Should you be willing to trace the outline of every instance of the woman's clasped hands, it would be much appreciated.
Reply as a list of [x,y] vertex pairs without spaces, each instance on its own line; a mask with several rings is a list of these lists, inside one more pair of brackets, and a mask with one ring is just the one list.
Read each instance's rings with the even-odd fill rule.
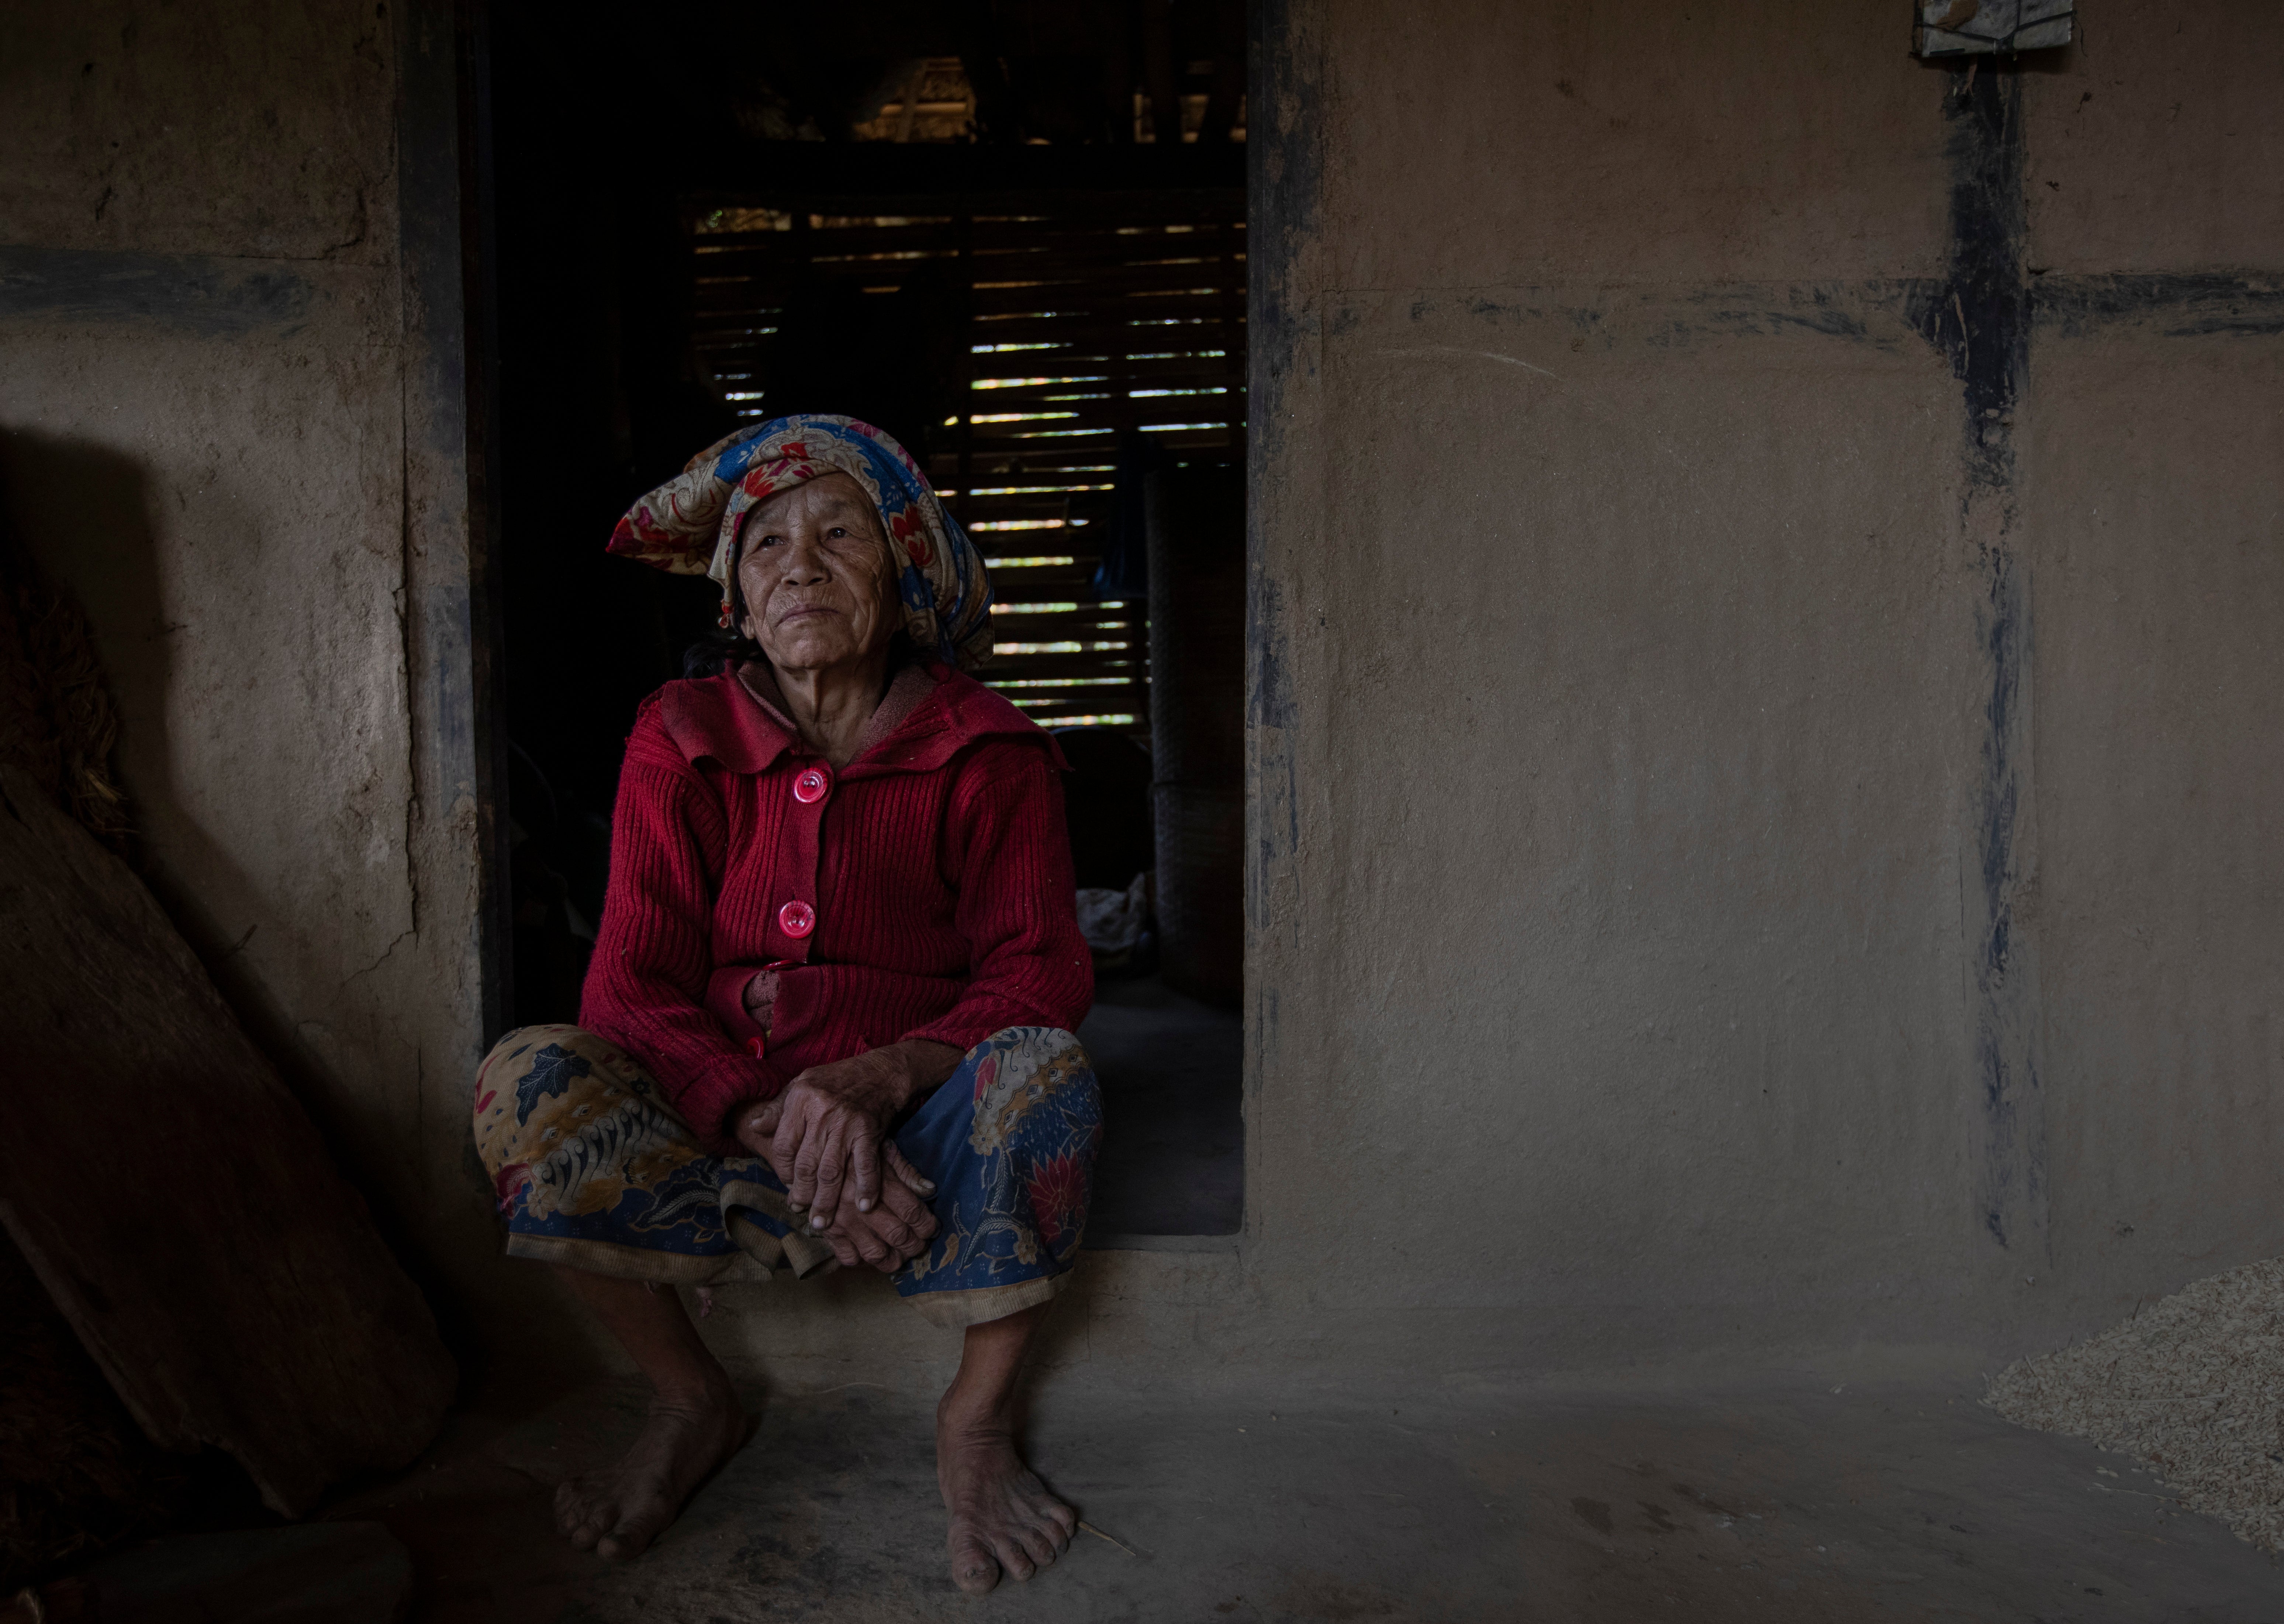
[[911,1040],[804,1070],[778,1097],[749,1106],[737,1119],[736,1137],[747,1150],[769,1161],[786,1188],[791,1208],[807,1215],[810,1232],[826,1242],[844,1267],[865,1264],[889,1274],[925,1251],[939,1225],[928,1204],[936,1186],[911,1164],[888,1132],[911,1105],[939,1085],[958,1065],[960,1051],[946,1044]]

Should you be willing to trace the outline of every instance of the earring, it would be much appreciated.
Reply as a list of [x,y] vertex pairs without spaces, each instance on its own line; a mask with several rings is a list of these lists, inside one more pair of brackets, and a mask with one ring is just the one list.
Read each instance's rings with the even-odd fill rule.
[[731,605],[726,598],[723,603],[717,624],[721,629],[730,629],[733,623]]

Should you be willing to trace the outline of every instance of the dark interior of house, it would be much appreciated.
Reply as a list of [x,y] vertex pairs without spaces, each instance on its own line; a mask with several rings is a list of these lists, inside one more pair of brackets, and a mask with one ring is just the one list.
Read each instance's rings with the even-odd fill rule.
[[994,584],[997,658],[979,675],[1059,739],[1070,840],[1098,973],[1098,1011],[1084,1032],[1115,1115],[1089,1243],[1233,1235],[1242,1206],[1239,1087],[1245,396],[1244,17],[1236,3],[1053,5],[1025,4],[884,7],[862,31],[734,6],[626,11],[612,30],[495,29],[489,41],[497,328],[497,535],[512,840],[514,1020],[571,1022],[604,898],[617,764],[638,701],[677,676],[718,612],[713,584],[606,557],[601,544],[626,504],[728,433],[790,413],[840,413],[880,426],[908,449],[983,551]]

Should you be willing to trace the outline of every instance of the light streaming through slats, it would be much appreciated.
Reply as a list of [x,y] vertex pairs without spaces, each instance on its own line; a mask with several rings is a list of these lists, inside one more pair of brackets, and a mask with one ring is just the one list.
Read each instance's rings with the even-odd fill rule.
[[770,397],[770,361],[788,308],[811,309],[820,281],[856,291],[894,292],[915,276],[963,277],[972,333],[919,455],[947,506],[983,546],[997,536],[1007,553],[986,558],[995,576],[996,658],[980,675],[1045,725],[1114,727],[1147,733],[1147,659],[1140,603],[1095,596],[1101,548],[1111,539],[1122,436],[1148,434],[1177,463],[1243,459],[1246,255],[1241,199],[1233,194],[1122,194],[1085,200],[1077,214],[1035,207],[959,217],[824,214],[786,193],[716,210],[697,228],[696,358],[729,405],[751,419],[804,404]]

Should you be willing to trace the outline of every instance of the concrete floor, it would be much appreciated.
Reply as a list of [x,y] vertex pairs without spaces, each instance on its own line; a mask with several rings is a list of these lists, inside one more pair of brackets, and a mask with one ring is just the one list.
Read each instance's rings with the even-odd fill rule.
[[2284,1569],[2216,1524],[2180,1511],[2126,1461],[2069,1440],[2017,1430],[1976,1403],[1970,1387],[1926,1383],[1865,1386],[1772,1378],[1686,1392],[1658,1383],[1297,1406],[1228,1396],[1185,1402],[1045,1383],[1031,1420],[1032,1454],[1043,1474],[1119,1546],[1085,1533],[1057,1565],[978,1603],[957,1594],[945,1574],[925,1401],[878,1388],[751,1394],[759,1429],[652,1553],[622,1568],[568,1550],[551,1532],[550,1488],[563,1474],[610,1456],[639,1421],[638,1390],[601,1386],[520,1413],[491,1408],[461,1415],[433,1454],[397,1483],[343,1500],[329,1515],[383,1521],[413,1550],[424,1624],[719,1624],[745,1620],[1696,1620],[1785,1624],[1796,1620],[2225,1620],[2264,1624],[2284,1617]]
[[1097,1249],[1138,1238],[1234,1235],[1240,1227],[1243,1198],[1242,1018],[1176,992],[1154,977],[1099,980],[1094,1009],[1079,1029],[1103,1089],[1106,1134],[1096,1172],[1087,1243]]

